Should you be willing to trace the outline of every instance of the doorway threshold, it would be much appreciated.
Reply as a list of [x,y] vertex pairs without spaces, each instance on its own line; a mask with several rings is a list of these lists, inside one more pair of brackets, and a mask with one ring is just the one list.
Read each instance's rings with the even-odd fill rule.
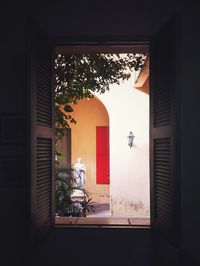
[[105,226],[113,226],[134,227],[139,226],[146,227],[150,227],[150,218],[135,218],[123,217],[119,217],[111,216],[103,217],[97,216],[99,217],[55,217],[55,222],[56,226]]

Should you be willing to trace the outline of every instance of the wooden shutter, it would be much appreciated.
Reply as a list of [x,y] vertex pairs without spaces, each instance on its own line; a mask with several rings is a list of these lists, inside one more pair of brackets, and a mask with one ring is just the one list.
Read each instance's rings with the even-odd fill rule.
[[49,231],[54,222],[54,138],[53,103],[52,76],[52,49],[48,44],[45,36],[34,27],[32,26],[30,30],[30,59],[29,63],[30,67],[30,171],[31,181],[30,185],[31,203],[30,201],[31,215],[31,233],[32,241],[35,241]]
[[178,244],[179,240],[179,232],[180,228],[179,219],[179,214],[180,210],[179,205],[179,189],[178,166],[178,160],[177,123],[178,104],[177,83],[177,77],[176,73],[177,69],[177,58],[176,20],[172,19],[164,28],[163,27],[151,43],[150,56],[150,125],[150,132],[151,182],[151,216],[153,229],[172,243]]
[[99,184],[108,184],[110,183],[109,176],[110,167],[109,158],[109,127],[107,126],[97,126],[96,129],[96,183]]

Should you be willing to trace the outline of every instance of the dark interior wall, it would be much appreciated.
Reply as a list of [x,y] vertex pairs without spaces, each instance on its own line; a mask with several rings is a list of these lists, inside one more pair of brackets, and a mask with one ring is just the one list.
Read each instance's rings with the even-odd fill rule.
[[199,67],[200,49],[199,51],[200,43],[200,18],[198,14],[200,9],[198,1],[193,1],[189,4],[189,0],[182,10],[181,14],[182,18],[181,43],[181,69],[180,73],[181,77],[181,168],[182,214],[182,245],[194,255],[200,262],[200,247],[199,243],[200,235],[200,228],[199,230],[200,218],[199,206],[200,200],[200,192],[199,194],[200,184],[199,152],[200,146],[200,108],[199,99],[200,95],[199,84]]
[[1,264],[9,265],[24,255],[25,232],[27,227],[27,174],[27,170],[26,133],[26,69],[26,50],[25,19],[21,9],[8,2],[0,8],[0,26],[1,38],[0,45],[1,49],[0,70],[0,78],[1,82],[0,87],[0,207],[0,228]]
[[60,36],[100,36],[125,36],[135,36],[139,35],[146,36],[156,31],[168,18],[176,9],[176,6],[170,5],[170,1],[165,1],[161,3],[158,1],[148,1],[144,0],[138,1],[108,1],[104,0],[100,1],[92,1],[72,1],[64,4],[62,1],[57,4],[53,3],[48,3],[48,5],[41,5],[39,9],[36,10],[35,17],[42,27],[47,31],[49,35]]
[[[200,214],[199,209],[200,195],[199,190],[200,180],[199,165],[200,131],[199,118],[200,114],[199,95],[199,77],[198,73],[200,50],[199,10],[198,1],[193,1],[189,3],[169,1],[104,1],[74,1],[67,3],[63,1],[37,3],[37,1],[30,1],[25,4],[18,2],[4,4],[1,9],[0,23],[1,33],[1,67],[0,71],[1,81],[0,111],[1,115],[0,168],[1,179],[0,184],[1,218],[0,223],[1,241],[7,251],[11,249],[12,257],[9,252],[2,252],[7,257],[8,262],[24,254],[23,252],[27,227],[27,211],[28,193],[27,189],[28,175],[25,170],[26,160],[26,145],[22,140],[26,140],[25,132],[27,119],[26,93],[27,89],[26,42],[26,21],[29,16],[33,17],[45,32],[52,36],[96,36],[100,38],[104,36],[148,36],[154,33],[164,24],[174,11],[178,11],[181,24],[180,30],[181,36],[180,42],[181,62],[179,70],[181,114],[180,120],[181,130],[181,182],[182,248],[185,249],[200,261],[200,256],[198,240],[200,239]],[[19,116],[24,118],[20,137],[13,143],[8,143],[2,140],[2,124],[5,114],[13,114],[17,115],[14,120],[19,119]],[[8,166],[21,157],[21,161],[11,168],[13,172],[4,167],[6,158]],[[16,132],[15,127],[11,132]]]

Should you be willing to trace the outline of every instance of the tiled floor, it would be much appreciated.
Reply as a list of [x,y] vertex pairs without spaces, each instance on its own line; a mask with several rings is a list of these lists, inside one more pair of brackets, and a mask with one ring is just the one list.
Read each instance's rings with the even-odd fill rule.
[[56,225],[100,225],[118,226],[116,225],[123,226],[149,226],[150,224],[150,219],[148,218],[138,218],[118,217],[110,216],[104,217],[106,216],[102,217],[98,216],[99,217],[56,217],[55,221]]
[[95,209],[95,213],[90,213],[85,217],[56,217],[55,222],[58,225],[72,225],[79,226],[88,225],[95,226],[93,225],[102,226],[149,226],[150,224],[150,218],[138,218],[127,216],[115,216],[111,215],[109,208],[109,204],[96,204]]

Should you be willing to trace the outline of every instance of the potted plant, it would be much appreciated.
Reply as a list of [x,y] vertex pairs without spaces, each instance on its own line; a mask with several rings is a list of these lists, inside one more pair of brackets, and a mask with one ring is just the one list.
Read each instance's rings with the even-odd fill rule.
[[[56,166],[56,180],[55,195],[56,215],[59,216],[68,216],[77,217],[81,216],[85,217],[86,216],[88,212],[95,211],[95,208],[92,202],[91,203],[92,198],[89,198],[87,193],[85,189],[78,186],[76,181],[75,174],[75,170],[72,165],[64,165],[60,166]],[[74,196],[74,192],[78,192],[77,191],[81,193],[78,193],[83,195],[77,199]]]

